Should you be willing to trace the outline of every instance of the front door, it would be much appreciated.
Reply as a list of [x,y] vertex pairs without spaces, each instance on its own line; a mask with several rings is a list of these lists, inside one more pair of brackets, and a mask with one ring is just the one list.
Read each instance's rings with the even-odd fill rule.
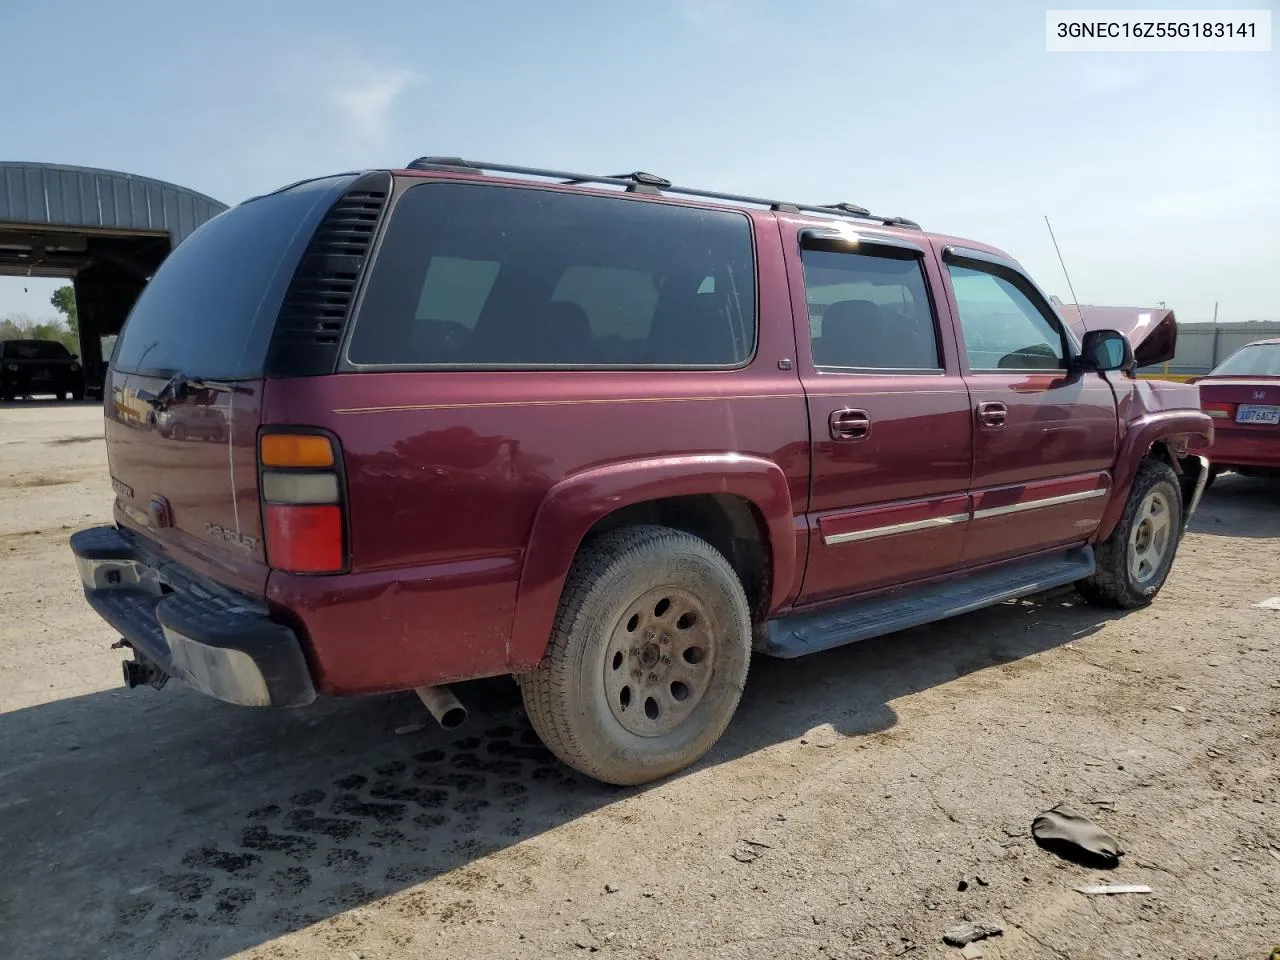
[[925,578],[951,570],[959,563],[968,513],[973,424],[953,336],[941,336],[936,305],[942,295],[942,277],[922,238],[919,246],[896,235],[860,231],[858,242],[806,232],[788,246],[800,358],[800,376],[807,395],[812,447],[810,507],[807,518],[810,546],[801,602],[816,602]]
[[1109,490],[1118,441],[1116,403],[1112,388],[1101,374],[1083,371],[1069,362],[1075,347],[1057,313],[1014,263],[977,251],[948,246],[942,252],[965,357],[965,378],[972,399],[974,424],[973,511],[962,556],[966,566],[1032,553],[1042,549],[1086,542],[1100,522]]

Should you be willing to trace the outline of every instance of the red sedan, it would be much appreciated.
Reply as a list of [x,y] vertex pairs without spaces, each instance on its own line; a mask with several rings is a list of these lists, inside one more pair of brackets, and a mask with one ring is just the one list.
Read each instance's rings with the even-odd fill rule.
[[1235,352],[1205,377],[1198,379],[1202,407],[1215,421],[1214,442],[1207,455],[1213,467],[1211,478],[1225,469],[1248,475],[1280,474],[1280,338],[1253,342]]

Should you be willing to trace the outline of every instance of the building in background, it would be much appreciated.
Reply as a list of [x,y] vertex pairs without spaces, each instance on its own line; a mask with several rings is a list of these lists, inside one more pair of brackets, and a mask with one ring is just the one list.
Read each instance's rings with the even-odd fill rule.
[[88,395],[100,397],[108,351],[103,349],[119,331],[143,287],[170,251],[202,224],[228,208],[224,204],[187,188],[130,174],[74,166],[0,161],[0,275],[70,279],[75,289],[81,357]]

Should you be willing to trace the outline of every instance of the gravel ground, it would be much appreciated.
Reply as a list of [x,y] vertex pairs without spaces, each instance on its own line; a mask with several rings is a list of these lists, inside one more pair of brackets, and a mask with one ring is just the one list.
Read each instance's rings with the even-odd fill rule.
[[[980,944],[987,958],[1259,958],[1280,942],[1280,612],[1253,606],[1280,593],[1280,487],[1225,476],[1207,496],[1163,594],[1151,608],[1122,617],[1086,607],[1068,590],[796,661],[756,660],[738,716],[712,755],[690,772],[646,789],[606,789],[558,766],[530,733],[509,680],[462,686],[473,722],[446,736],[410,697],[367,698],[283,713],[233,708],[169,684],[162,692],[122,690],[114,634],[84,605],[65,541],[72,529],[109,519],[110,500],[98,407],[23,403],[0,413],[0,864],[0,958],[359,958],[419,957],[822,957],[963,956],[941,942],[942,931],[967,919],[997,922],[1005,932]],[[1032,817],[1064,801],[1117,835],[1126,853],[1116,871],[1100,872],[1064,863],[1029,840]],[[1072,888],[1097,881],[1150,884],[1151,894],[1087,898]]]

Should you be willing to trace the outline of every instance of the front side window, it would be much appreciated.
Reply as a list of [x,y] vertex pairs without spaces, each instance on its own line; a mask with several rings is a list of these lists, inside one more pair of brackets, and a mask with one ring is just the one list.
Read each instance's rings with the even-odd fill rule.
[[959,318],[970,370],[978,371],[1065,369],[1065,348],[1061,329],[1046,317],[1017,285],[1004,277],[978,268],[950,264],[948,268],[959,313]]
[[805,248],[802,254],[811,343],[815,367],[872,370],[932,371],[941,370],[934,317],[921,262],[917,256],[901,257]]
[[750,220],[739,214],[621,198],[477,184],[437,183],[411,187],[397,203],[370,277],[347,354],[352,364],[464,367],[513,366],[736,366],[751,359],[756,341],[755,269]]

